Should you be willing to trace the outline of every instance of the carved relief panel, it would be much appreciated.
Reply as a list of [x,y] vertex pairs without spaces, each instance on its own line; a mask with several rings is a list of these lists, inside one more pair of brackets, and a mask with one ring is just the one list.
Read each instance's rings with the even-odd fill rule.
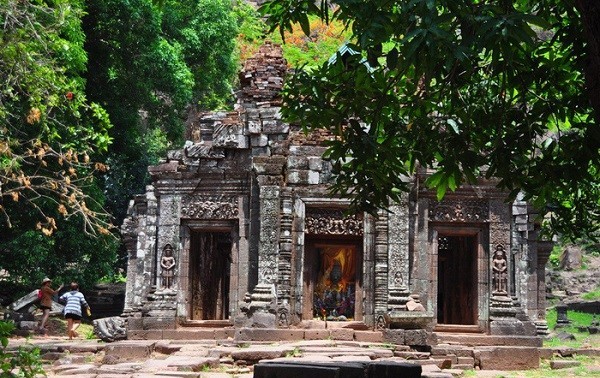
[[345,214],[343,209],[312,209],[308,208],[305,220],[305,230],[306,234],[319,235],[354,235],[358,236],[363,235],[363,219],[362,215],[358,214],[349,215]]
[[487,201],[467,200],[450,200],[440,202],[434,201],[430,201],[429,212],[429,219],[432,221],[447,222],[485,222],[489,221],[489,207]]
[[239,211],[236,196],[216,196],[212,197],[202,196],[185,196],[182,198],[181,217],[183,218],[196,219],[238,219]]

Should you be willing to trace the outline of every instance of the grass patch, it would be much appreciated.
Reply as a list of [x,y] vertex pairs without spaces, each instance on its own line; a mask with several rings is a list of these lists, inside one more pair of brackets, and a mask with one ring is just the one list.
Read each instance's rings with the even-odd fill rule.
[[557,317],[556,309],[552,308],[552,309],[547,310],[546,317],[547,323],[550,330],[556,332],[564,332],[572,334],[575,336],[575,340],[561,340],[555,337],[544,341],[544,347],[567,347],[578,348],[584,346],[596,346],[600,345],[600,335],[591,335],[586,331],[581,331],[580,328],[586,328],[591,325],[594,318],[593,314],[575,311],[567,311],[567,317],[571,323],[566,327],[555,329]]
[[586,300],[600,300],[600,287],[599,285],[596,289],[587,293],[584,293],[581,297]]
[[[590,326],[594,318],[593,314],[586,313],[577,311],[567,311],[567,317],[571,323],[568,327],[561,328],[568,332],[578,332],[577,327],[585,327]],[[556,309],[552,308],[547,310],[546,315],[546,320],[549,328],[553,330],[556,325],[557,315]]]

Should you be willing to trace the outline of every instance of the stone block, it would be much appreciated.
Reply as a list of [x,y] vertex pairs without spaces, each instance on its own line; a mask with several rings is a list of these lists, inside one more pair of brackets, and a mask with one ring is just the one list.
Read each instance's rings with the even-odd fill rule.
[[142,330],[143,328],[143,318],[139,317],[140,318],[131,317],[127,319],[127,329],[130,330]]
[[106,346],[104,350],[105,352],[105,356],[113,356],[118,358],[118,360],[141,360],[149,358],[154,350],[155,342],[134,341],[132,342],[128,341],[126,342],[117,342]]
[[293,184],[307,184],[308,182],[308,171],[304,170],[289,170],[287,175],[287,179],[288,183]]
[[309,157],[307,158],[308,162],[308,167],[311,171],[320,172],[323,170],[323,159],[320,157]]
[[354,337],[356,341],[363,342],[370,342],[379,343],[383,342],[383,336],[381,332],[377,331],[355,331],[354,333]]
[[419,329],[415,330],[405,330],[405,345],[417,346],[428,345],[427,341],[428,339],[428,334],[426,330]]
[[169,356],[165,361],[168,368],[175,368],[179,371],[196,371],[194,372],[202,371],[206,367],[216,368],[219,364],[219,359],[214,357],[202,357],[180,356]]
[[163,330],[163,339],[184,340],[203,340],[208,339],[213,340],[215,337],[214,330],[212,329],[178,329],[174,330]]
[[215,339],[220,340],[232,338],[235,336],[235,329],[231,328],[232,329],[215,329]]
[[286,341],[302,339],[304,335],[304,330],[298,329],[266,329],[255,328],[251,329],[247,329],[246,332],[252,341]]
[[453,359],[444,357],[438,356],[440,357],[435,357],[431,359],[440,369],[448,369],[452,367],[452,360]]
[[600,357],[600,348],[592,348],[588,349],[577,349],[576,352],[577,355],[583,355],[591,357]]
[[42,354],[41,354],[40,358],[44,361],[54,361],[58,360],[64,356],[65,354],[61,352],[47,352]]
[[253,169],[255,170],[257,174],[266,175],[281,175],[284,170],[284,165],[279,164],[275,163],[270,163],[256,164],[257,163],[253,164]]
[[262,125],[260,121],[256,120],[248,120],[246,124],[247,126],[248,133],[253,134],[260,134],[262,131]]
[[168,341],[160,340],[162,341],[157,341],[155,345],[155,350],[157,353],[166,354],[172,354],[180,350],[181,350],[182,346],[181,344],[173,344]]
[[538,369],[540,361],[540,354],[538,348],[522,347],[513,347],[487,347],[479,348],[474,350],[475,360],[482,370],[521,370]]
[[394,356],[400,357],[405,359],[408,360],[426,360],[430,358],[431,354],[428,352],[403,351],[394,351]]
[[399,345],[405,345],[405,331],[402,329],[384,329],[383,332],[383,341]]
[[289,132],[289,125],[280,121],[281,120],[265,120],[263,121],[262,122],[262,129],[265,134],[285,134]]
[[307,329],[305,330],[304,331],[304,339],[307,340],[324,340],[330,338],[330,334],[329,330],[325,329]]
[[455,364],[469,364],[471,367],[471,369],[474,365],[474,358],[472,357],[457,357],[456,356],[457,360]]
[[329,330],[330,332],[331,338],[335,340],[343,340],[350,341],[354,340],[354,330],[352,329],[334,328]]
[[149,317],[147,318],[143,318],[143,330],[153,330],[160,329],[164,330],[169,329],[176,329],[176,320],[173,318],[153,318]]
[[534,336],[538,333],[535,324],[532,322],[526,321],[522,321],[515,319],[501,319],[499,320],[495,320],[490,323],[490,333],[493,335],[501,335]]
[[[450,371],[448,370],[457,370],[459,371],[470,370],[474,369],[474,365],[472,364],[454,364],[451,369],[446,369],[443,371],[448,372]],[[453,376],[460,376],[457,374],[453,374]]]
[[308,161],[306,157],[300,156],[289,156],[287,162],[288,169],[293,169],[304,170],[308,169]]
[[326,151],[327,147],[317,146],[298,146],[292,145],[294,146],[290,146],[290,153],[296,155],[312,156],[319,157],[323,156],[324,152]]
[[251,136],[251,146],[254,147],[266,147],[268,144],[268,137],[262,134],[261,135]]
[[240,360],[247,361],[257,362],[264,359],[268,360],[286,356],[286,354],[291,353],[294,349],[290,347],[278,346],[262,346],[264,347],[257,346],[246,348],[242,348],[235,350],[231,351],[231,357],[236,361]]
[[315,171],[308,171],[308,175],[307,182],[309,185],[316,185],[320,183],[320,173]]
[[132,331],[127,331],[127,339],[130,340],[158,340],[163,339],[162,332],[162,330],[130,330]]
[[36,321],[22,321],[18,322],[18,328],[22,330],[26,330],[30,331],[37,330],[38,326],[38,322]]
[[569,360],[554,360],[550,361],[550,368],[553,369],[564,369],[568,368],[577,367],[581,365],[581,361]]
[[541,359],[550,359],[553,357],[554,353],[553,349],[551,348],[539,348],[540,356]]

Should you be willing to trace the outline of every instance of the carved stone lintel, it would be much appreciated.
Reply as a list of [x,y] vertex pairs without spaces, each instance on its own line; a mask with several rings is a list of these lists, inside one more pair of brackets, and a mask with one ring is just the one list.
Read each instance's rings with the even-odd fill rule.
[[182,218],[203,219],[238,219],[239,211],[237,204],[237,198],[234,196],[224,197],[184,196],[182,200],[181,214]]
[[307,234],[320,235],[363,235],[363,220],[361,215],[346,215],[342,209],[309,209],[305,219],[305,229]]
[[429,217],[432,221],[455,222],[489,222],[489,207],[486,201],[460,200],[449,200],[440,202],[432,201],[430,202],[429,211]]

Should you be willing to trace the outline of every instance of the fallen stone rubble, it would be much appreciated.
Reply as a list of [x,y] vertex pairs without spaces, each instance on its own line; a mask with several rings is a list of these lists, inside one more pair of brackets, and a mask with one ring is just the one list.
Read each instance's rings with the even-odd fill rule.
[[[600,349],[544,348],[522,347],[470,347],[447,344],[437,345],[428,352],[413,350],[409,347],[382,343],[369,343],[329,340],[316,340],[280,343],[243,343],[227,340],[130,340],[106,343],[95,340],[68,340],[56,337],[35,339],[12,338],[8,348],[13,350],[21,346],[39,348],[48,377],[59,376],[63,378],[143,378],[147,377],[224,378],[228,377],[249,378],[254,377],[254,365],[265,362],[282,363],[367,363],[373,361],[391,361],[416,364],[422,367],[422,377],[438,378],[460,376],[467,370],[516,370],[538,368],[540,359],[550,359],[581,355],[600,358]],[[573,363],[555,363],[556,368],[573,367]]]

